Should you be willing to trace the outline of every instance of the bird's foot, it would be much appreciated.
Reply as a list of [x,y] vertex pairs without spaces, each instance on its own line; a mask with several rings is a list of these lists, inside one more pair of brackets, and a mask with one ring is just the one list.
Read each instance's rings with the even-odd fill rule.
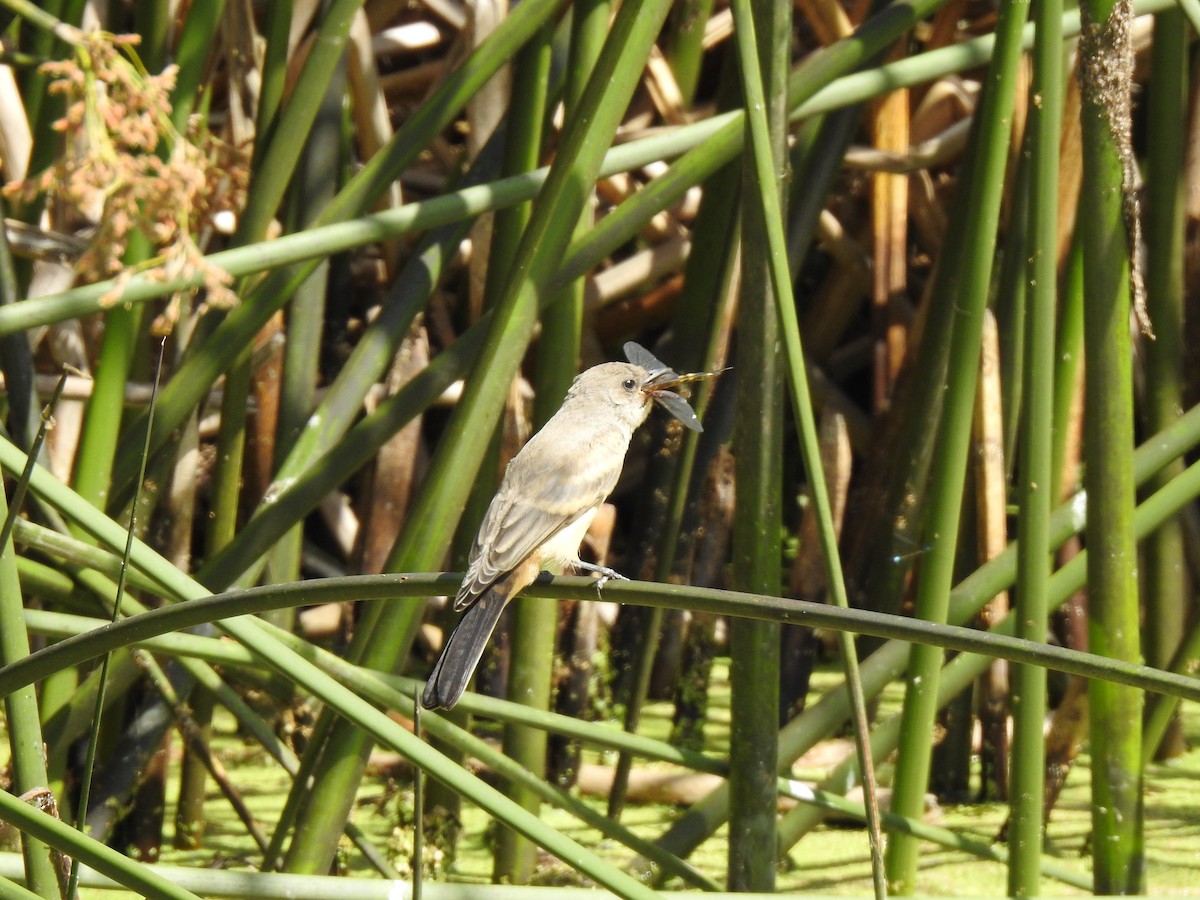
[[625,581],[629,580],[627,577],[608,567],[581,561],[576,561],[575,566],[580,569],[596,574],[600,576],[595,584],[598,597],[600,596],[601,590],[606,583],[611,580],[621,580]]

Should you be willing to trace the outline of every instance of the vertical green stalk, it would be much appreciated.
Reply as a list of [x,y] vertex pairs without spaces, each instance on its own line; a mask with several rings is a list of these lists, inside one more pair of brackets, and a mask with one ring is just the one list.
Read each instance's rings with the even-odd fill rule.
[[[725,305],[733,300],[730,286],[740,262],[741,223],[739,198],[742,173],[740,166],[731,162],[703,180],[701,206],[691,228],[692,246],[685,268],[682,292],[673,319],[669,359],[678,371],[700,371],[712,369],[721,337]],[[680,547],[681,531],[688,517],[687,496],[699,444],[696,433],[680,429],[679,452],[652,458],[638,512],[642,558],[653,560],[654,569],[649,577],[661,582],[670,581],[687,550]],[[628,682],[623,728],[632,734],[637,732],[648,690],[659,643],[664,611],[658,608],[640,609],[633,644],[619,648],[632,661],[630,671],[617,674]],[[624,752],[617,757],[607,814],[617,820],[623,810],[633,763],[633,754]],[[732,61],[723,65],[717,96],[718,108],[724,110],[741,104],[741,90]],[[702,383],[692,399],[697,415],[702,417],[712,384]],[[640,577],[645,565],[640,561],[630,564],[630,577]]]
[[[560,289],[562,294],[542,315],[542,332],[537,349],[537,385],[534,419],[538,428],[553,415],[569,388],[578,364],[583,323],[584,284],[581,278]],[[580,0],[572,5],[572,23],[570,60],[566,76],[563,103],[567,116],[577,107],[603,45],[611,9],[610,0]],[[584,205],[573,239],[578,240],[591,230],[594,219],[591,203]]]
[[[295,291],[286,315],[287,329],[279,402],[279,414],[274,441],[274,470],[278,470],[292,448],[314,408],[316,387],[320,378],[321,345],[326,314],[326,297],[331,267],[328,259],[322,261]],[[336,194],[341,167],[343,108],[346,86],[345,66],[343,61],[333,70],[304,148],[291,189],[291,206],[295,216],[295,231],[306,229]],[[303,524],[298,524],[273,547],[268,568],[268,580],[275,582],[293,581],[300,577]],[[288,630],[293,617],[292,610],[278,610],[265,618]]]
[[193,4],[188,8],[187,18],[180,29],[175,61],[178,66],[175,88],[173,92],[171,115],[173,125],[180,132],[185,131],[188,120],[195,106],[196,94],[200,88],[204,65],[212,50],[225,5],[225,0],[212,0],[212,2]]
[[[196,850],[203,846],[203,834],[205,829],[206,815],[204,806],[206,798],[207,771],[201,758],[189,747],[185,752],[180,765],[180,783],[174,823],[174,846],[178,849]],[[212,734],[212,718],[216,705],[214,694],[198,685],[191,691],[189,704],[198,739],[206,744],[210,741]]]
[[[1021,31],[1028,9],[1027,3],[1009,0],[1000,5],[995,53],[974,119],[972,165],[967,167],[958,190],[966,192],[968,215],[965,237],[969,255],[947,287],[955,301],[945,385],[944,412],[936,448],[928,500],[929,517],[925,537],[932,550],[924,557],[915,610],[916,617],[942,623],[946,618],[952,581],[978,370],[982,322],[988,296],[1015,93],[1015,79],[1021,51]],[[891,811],[917,819],[922,814],[929,773],[943,650],[926,645],[914,645],[910,656],[903,712],[903,729]],[[895,834],[887,849],[887,876],[894,892],[911,895],[915,888],[919,842],[912,836]]]
[[264,32],[266,44],[255,129],[255,155],[260,156],[264,152],[274,133],[287,80],[289,34],[295,0],[273,0],[268,4]]
[[[116,306],[108,312],[90,398],[86,410],[75,460],[73,486],[80,495],[102,510],[107,506],[110,480],[116,455],[118,436],[124,405],[124,395],[135,353],[145,306],[140,303],[126,307]],[[131,264],[141,262],[151,254],[151,244],[141,233],[131,235],[125,261]]]
[[[736,589],[777,596],[781,589],[783,388],[779,327],[774,304],[793,303],[791,296],[776,296],[772,286],[770,249],[766,215],[749,215],[742,218],[742,271],[735,368],[737,402],[733,442],[738,500],[734,512],[732,584]],[[730,890],[772,892],[775,886],[776,822],[774,779],[778,764],[780,633],[778,624],[736,619],[730,622],[731,683],[729,885]],[[767,191],[786,197],[787,80],[791,30],[791,4],[777,0],[750,0],[748,6],[758,38],[753,46],[745,32],[739,46],[743,71],[759,68],[764,85],[772,180],[764,185],[752,153],[743,156],[743,194],[751,198]],[[752,19],[743,14],[736,20],[740,32]],[[747,106],[754,101],[747,88]]]
[[[541,598],[522,597],[513,602],[507,699],[541,710],[549,710],[557,623],[557,601]],[[528,884],[537,869],[537,846],[508,827],[500,827],[493,863],[493,880],[498,883]],[[548,739],[547,731],[539,728],[510,722],[505,724],[503,742],[505,754],[540,779],[545,779]],[[510,799],[536,815],[541,812],[542,796],[528,786],[509,783],[504,790]]]
[[[1147,252],[1146,279],[1148,309],[1158,337],[1144,345],[1146,372],[1146,426],[1152,434],[1175,422],[1183,407],[1185,178],[1184,154],[1188,83],[1187,24],[1180,8],[1159,13],[1154,23],[1153,72],[1149,100],[1146,244]],[[1147,663],[1163,669],[1170,664],[1185,633],[1189,591],[1182,525],[1177,519],[1164,524],[1143,544],[1143,559]],[[1176,756],[1185,750],[1180,722],[1175,717],[1162,743],[1154,748],[1161,758]],[[1162,486],[1184,469],[1184,461],[1179,458],[1152,479],[1151,490]]]
[[[12,787],[16,794],[49,785],[43,747],[43,739],[36,692],[31,685],[5,697],[4,706],[12,757]],[[28,638],[23,613],[24,604],[17,572],[16,554],[9,531],[0,547],[0,665],[8,664],[29,654]],[[21,841],[28,885],[42,897],[58,898],[59,889],[46,845],[26,835]],[[16,279],[6,237],[0,232],[0,293],[6,303],[16,299]],[[7,522],[10,513],[5,493],[0,489],[0,522]]]
[[[528,171],[538,167],[550,72],[552,27],[547,23],[518,54],[514,68],[506,136],[505,175]],[[541,710],[549,709],[557,622],[557,603],[543,599],[519,598],[513,602],[507,698]],[[539,354],[535,427],[540,427],[552,415],[565,391],[560,382],[564,376],[569,380],[575,373],[579,332],[572,319],[545,322]],[[531,203],[522,203],[496,213],[488,264],[488,301],[501,296],[506,281],[513,275],[512,266],[521,235],[530,218]],[[493,880],[498,883],[527,884],[535,872],[538,848],[513,830],[501,827],[494,858]],[[506,754],[538,777],[545,777],[548,734],[543,730],[506,722],[503,743]],[[541,809],[541,797],[526,786],[510,783],[507,787],[508,797],[536,815]]]
[[237,531],[242,465],[245,446],[245,417],[228,408],[227,398],[236,397],[243,408],[249,389],[249,349],[244,364],[240,359],[231,370],[224,386],[221,418],[217,438],[217,461],[214,467],[211,508],[206,531],[206,545],[211,556],[232,541]]
[[259,134],[256,140],[251,187],[233,242],[236,247],[262,239],[290,181],[330,82],[341,63],[350,25],[363,0],[331,0],[323,16],[311,49],[276,127]]
[[[88,404],[76,459],[74,484],[77,491],[100,509],[105,509],[124,404],[124,391],[136,349],[144,308],[141,304],[126,307],[116,306],[108,313],[91,398]],[[154,0],[146,0],[137,6],[139,24],[152,28],[151,34],[143,34],[144,43],[139,52],[148,71],[155,72],[163,68],[166,56],[165,29],[168,23],[164,4]],[[139,232],[130,238],[124,261],[130,265],[140,263],[152,254],[153,249],[149,240]],[[203,62],[194,60],[190,73]],[[172,95],[173,102],[178,101],[178,88]]]
[[[613,687],[614,701],[624,704],[622,726],[628,732],[637,733],[662,620],[662,611],[658,609],[641,609],[632,612],[632,621],[638,626],[620,647],[616,647],[610,634],[610,651],[622,652],[631,663],[627,666],[609,664],[615,671]],[[608,798],[607,815],[615,821],[620,819],[624,805],[633,759],[629,753],[620,753],[617,758]],[[612,5],[606,0],[602,3],[591,0],[588,6],[575,5],[572,13],[578,16],[587,9],[587,29],[603,29],[602,18],[607,15]],[[572,72],[567,89],[578,95],[585,82],[588,71]],[[592,226],[593,215],[590,209],[585,211],[574,241],[579,241]],[[579,303],[582,318],[582,283],[577,280],[570,286],[579,299],[571,298],[571,304]],[[629,575],[634,578],[642,577],[637,565],[631,561]],[[622,686],[622,680],[630,684],[626,691]],[[680,7],[677,3],[673,12],[678,15]],[[581,58],[580,63],[590,65],[590,61]],[[672,356],[673,364],[680,365]]]
[[233,540],[237,530],[243,463],[245,453],[246,399],[249,393],[251,372],[250,368],[252,348],[246,347],[227,373],[223,389],[220,422],[217,438],[217,454],[213,474],[212,507],[207,536],[210,556]]
[[702,40],[714,5],[714,0],[685,0],[676,4],[670,27],[671,36],[666,56],[680,91],[685,106],[690,106],[695,93],[704,56]]
[[[1028,142],[1030,157],[1028,242],[1033,254],[1029,263],[1023,383],[1027,386],[1022,412],[1020,442],[1017,593],[1020,598],[1016,635],[1031,641],[1045,641],[1051,572],[1050,516],[1053,505],[1054,384],[1057,287],[1058,181],[1059,147],[1063,109],[1063,54],[1061,28],[1062,0],[1038,0],[1032,101],[1029,105]],[[1012,711],[1014,731],[1011,758],[1008,887],[1011,896],[1028,897],[1039,894],[1043,828],[1044,730],[1048,686],[1044,668],[1016,664],[1012,670]]]
[[[46,89],[51,77],[37,66],[26,71],[21,78],[21,94],[33,139],[29,167],[29,173],[38,173],[49,167],[60,153],[62,135],[51,126],[62,116],[65,105],[62,94],[52,94]],[[51,30],[39,27],[21,28],[22,38],[29,34],[29,43],[26,48],[35,58],[46,59],[60,58],[67,49],[67,45],[56,38]],[[70,25],[77,25],[81,20],[86,0],[45,0],[37,5],[45,12]],[[41,206],[34,204],[21,211],[23,216],[36,215]]]
[[[1143,737],[1143,754],[1145,758],[1152,757],[1155,748],[1160,744],[1177,711],[1179,704],[1178,698],[1165,695],[1158,695],[1149,699],[1147,703],[1146,721]],[[1193,621],[1190,627],[1182,638],[1175,655],[1168,667],[1169,672],[1184,672],[1194,659],[1200,656],[1200,621]]]
[[[229,544],[237,533],[246,438],[246,401],[251,385],[251,348],[245,347],[226,373],[214,470],[210,517],[207,521],[205,545],[209,559]],[[192,5],[180,38],[179,55],[181,70],[177,86],[187,90],[172,109],[177,128],[182,126],[200,83],[201,67],[219,27],[224,1]],[[268,6],[267,43],[257,115],[256,144],[260,152],[269,140],[286,70],[287,41],[292,3],[281,0]],[[183,759],[176,816],[176,846],[198,846],[204,830],[204,793],[208,773],[199,757],[188,750]],[[202,733],[209,731],[214,699],[212,693],[199,686],[192,695],[192,714]],[[192,65],[182,68],[186,59]]]
[[[38,152],[37,139],[43,131],[47,136],[57,134],[48,128],[40,129],[39,125],[44,121],[48,124],[49,116],[44,105],[52,97],[47,90],[48,75],[37,67],[29,67],[20,76],[21,93],[29,127],[35,138],[34,153]],[[21,39],[18,48],[39,59],[49,59],[55,56],[56,39],[53,31],[47,28],[33,27],[20,29],[18,33]],[[64,18],[67,14],[64,10],[67,0],[42,0],[40,7],[44,12],[58,20],[74,25],[78,18]],[[43,169],[49,160],[41,160],[39,165],[31,158],[30,173]],[[59,96],[57,105],[61,107],[63,99]],[[60,144],[56,139],[55,148]]]
[[[766,256],[776,301],[774,305],[786,359],[794,411],[801,440],[802,455],[807,470],[830,600],[845,609],[849,604],[827,484],[795,306],[790,276],[788,250],[783,228],[784,216],[779,196],[773,188],[775,161],[763,84],[756,67],[747,63],[755,58],[754,19],[746,2],[736,2],[733,7],[737,27],[738,55],[741,63],[751,144],[757,175],[757,192],[768,249]],[[837,636],[846,676],[845,682],[854,728],[856,759],[864,785],[865,811],[876,900],[884,900],[887,892],[882,855],[882,835],[875,793],[873,763],[870,749],[864,691],[853,636],[843,631]],[[775,742],[776,766],[780,766],[778,736]]]
[[[230,372],[224,388],[220,429],[217,434],[217,452],[212,483],[211,514],[206,522],[205,548],[210,556],[232,540],[238,526],[238,502],[241,492],[241,466],[245,451],[245,399],[250,383],[250,356],[246,355]],[[206,4],[192,4],[179,37],[179,73],[176,77],[171,119],[178,130],[183,131],[195,102],[206,60],[221,24],[224,0]],[[196,752],[185,746],[180,768],[178,801],[175,805],[175,847],[196,848],[202,844],[205,826],[204,813],[205,787],[208,783],[208,770]],[[216,700],[210,691],[198,685],[191,692],[192,717],[203,740],[208,740]]]
[[[908,350],[908,355],[920,363],[911,367],[910,377],[902,381],[879,443],[887,457],[872,467],[867,494],[878,498],[866,512],[867,526],[848,535],[849,578],[864,607],[897,613],[919,549],[925,545],[919,534],[928,508],[926,484],[944,401],[943,391],[958,285],[962,278],[962,264],[974,249],[968,242],[964,222],[976,211],[963,190],[951,199],[949,220],[934,275],[934,286],[923,317],[919,346]],[[959,177],[962,184],[970,182],[970,167],[974,164],[969,155]],[[868,21],[867,25],[887,15],[895,6],[894,2]],[[866,647],[875,646],[868,638]]]
[[[210,558],[232,541],[237,532],[245,443],[245,402],[250,386],[250,350],[248,347],[231,368],[225,379],[210,500],[210,513],[206,520],[205,545]],[[176,817],[176,846],[195,846],[200,841],[204,828],[203,802],[207,771],[197,755],[189,751],[184,755]],[[200,685],[193,696],[193,713],[202,724],[213,709],[213,695]]]
[[[1141,658],[1137,580],[1137,551],[1133,527],[1135,495],[1131,457],[1133,446],[1133,409],[1130,331],[1130,237],[1126,215],[1126,192],[1133,192],[1130,116],[1133,59],[1130,33],[1133,10],[1128,0],[1087,0],[1081,6],[1084,22],[1079,47],[1082,90],[1083,182],[1080,211],[1083,233],[1085,302],[1085,479],[1090,505],[1087,528],[1090,651],[1128,661]],[[1142,778],[1142,692],[1128,687],[1092,681],[1090,687],[1092,772],[1093,854],[1094,887],[1097,894],[1143,893],[1144,889]]]
[[138,0],[134,7],[134,29],[140,37],[138,52],[145,63],[149,71],[159,71],[167,57],[171,15],[168,0]]

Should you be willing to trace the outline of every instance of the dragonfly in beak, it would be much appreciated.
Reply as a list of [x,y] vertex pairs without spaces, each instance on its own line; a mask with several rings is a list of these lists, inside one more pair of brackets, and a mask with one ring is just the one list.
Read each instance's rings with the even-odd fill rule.
[[629,362],[646,370],[648,374],[641,389],[688,429],[698,432],[704,431],[700,422],[687,400],[670,389],[686,383],[698,381],[717,376],[728,369],[709,372],[682,374],[676,372],[639,344],[631,341],[624,345],[623,350]]

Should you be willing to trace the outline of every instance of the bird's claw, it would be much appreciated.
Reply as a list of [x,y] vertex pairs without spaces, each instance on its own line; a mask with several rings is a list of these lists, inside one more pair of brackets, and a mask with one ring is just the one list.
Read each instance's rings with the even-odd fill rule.
[[595,583],[598,595],[601,590],[610,580],[629,581],[629,578],[615,571],[610,570],[600,576]]
[[600,576],[595,583],[597,597],[601,597],[601,590],[608,581],[613,580],[627,581],[631,579],[608,567],[590,563],[579,562],[576,567]]

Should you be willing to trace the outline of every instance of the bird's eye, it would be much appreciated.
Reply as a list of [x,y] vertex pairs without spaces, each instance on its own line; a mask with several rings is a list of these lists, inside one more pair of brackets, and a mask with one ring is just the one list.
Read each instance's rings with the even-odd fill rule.
[[622,382],[622,386],[628,391],[632,391],[636,386],[636,381],[631,378],[627,378]]

